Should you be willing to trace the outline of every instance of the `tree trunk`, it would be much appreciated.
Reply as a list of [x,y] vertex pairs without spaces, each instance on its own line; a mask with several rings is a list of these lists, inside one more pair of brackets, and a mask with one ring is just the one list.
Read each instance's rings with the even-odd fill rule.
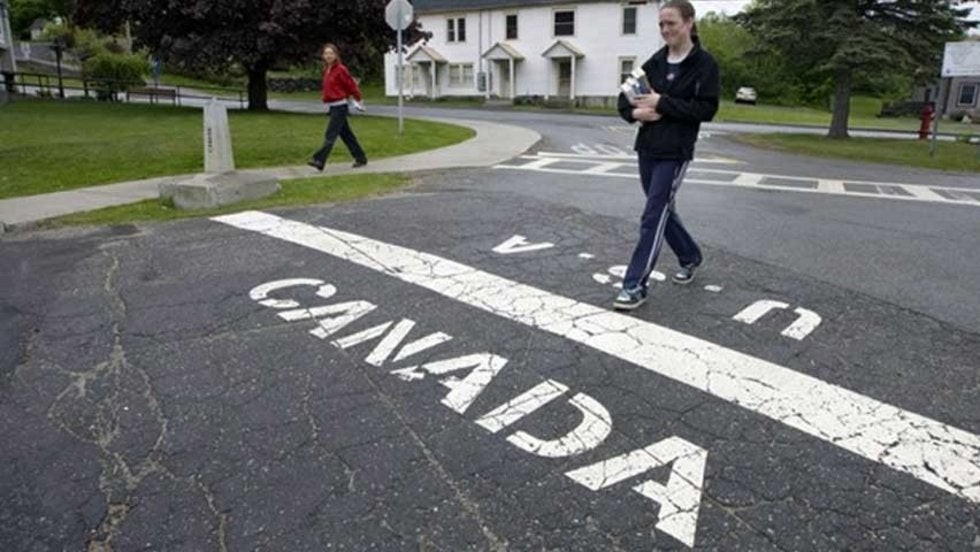
[[268,111],[267,90],[267,83],[266,79],[267,69],[266,64],[259,62],[248,69],[248,111]]
[[850,100],[852,84],[852,71],[848,68],[837,69],[835,76],[835,92],[833,104],[833,113],[830,127],[828,137],[832,139],[845,139],[849,137],[848,132],[848,126],[850,106],[849,104]]

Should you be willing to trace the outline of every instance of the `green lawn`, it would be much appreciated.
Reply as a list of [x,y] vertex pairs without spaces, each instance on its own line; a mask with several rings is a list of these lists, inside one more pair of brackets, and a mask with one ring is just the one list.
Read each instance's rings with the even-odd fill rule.
[[[66,190],[84,186],[203,171],[202,115],[200,110],[162,105],[116,104],[76,101],[21,100],[0,108],[0,198],[5,198]],[[229,117],[236,165],[239,169],[303,164],[321,143],[326,120],[323,115],[236,112],[230,110]],[[404,135],[397,134],[397,119],[356,115],[350,122],[370,159],[377,159],[441,147],[463,141],[473,136],[471,129],[449,125],[412,120],[406,121]],[[330,158],[330,162],[351,162],[346,148],[339,141]]]
[[[719,112],[715,120],[721,122],[761,123],[817,126],[830,128],[831,112],[805,107],[785,107],[781,106],[736,104],[729,101],[722,101]],[[855,96],[852,100],[852,111],[849,120],[849,128],[856,129],[902,130],[912,132],[919,131],[919,119],[910,117],[898,118],[881,118],[874,116],[880,111],[880,100]],[[944,120],[940,124],[940,131],[944,133],[969,134],[980,134],[980,125],[970,125]]]
[[[805,107],[789,107],[760,104],[756,105],[737,104],[728,100],[723,100],[715,120],[719,122],[730,122],[830,127],[831,111]],[[883,103],[881,99],[864,96],[852,96],[849,126],[854,129],[871,129],[916,132],[919,127],[919,119],[914,117],[890,118],[877,117]],[[424,98],[406,99],[406,104],[439,107],[478,108],[483,105],[483,97],[475,98],[450,98],[433,102]],[[385,96],[384,82],[368,82],[361,85],[366,105],[397,105],[397,98]],[[969,125],[945,120],[940,122],[940,131],[944,133],[963,134],[980,134],[980,124]],[[304,101],[320,101],[320,91],[290,93],[269,92],[269,98]],[[615,115],[615,110],[608,108],[575,108],[573,112],[586,114]],[[526,105],[514,107],[521,111],[570,111]],[[192,79],[173,82],[191,86]],[[283,73],[276,76],[291,76],[293,73]]]
[[195,217],[206,217],[252,209],[264,209],[287,206],[349,201],[387,193],[409,184],[412,180],[408,176],[389,174],[358,174],[290,180],[283,182],[281,192],[268,198],[244,202],[216,209],[186,210],[177,209],[167,202],[156,200],[149,200],[137,203],[64,216],[44,221],[41,226],[47,228],[69,225],[114,225],[139,222],[174,220]]
[[897,139],[853,138],[845,140],[833,140],[820,136],[797,134],[743,134],[731,136],[738,142],[758,147],[822,157],[841,158],[866,162],[875,162],[944,170],[974,172],[980,172],[980,152],[978,146],[959,142],[938,141],[935,158],[929,156],[929,141]]

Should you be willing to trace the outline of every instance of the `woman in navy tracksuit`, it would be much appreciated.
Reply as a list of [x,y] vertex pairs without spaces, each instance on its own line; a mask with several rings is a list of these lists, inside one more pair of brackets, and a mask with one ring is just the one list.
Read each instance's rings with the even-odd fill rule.
[[329,120],[325,133],[325,140],[321,148],[314,153],[308,164],[318,170],[322,171],[334,144],[338,137],[344,142],[354,159],[354,169],[367,164],[367,158],[348,122],[349,109],[348,98],[352,97],[358,103],[362,101],[361,91],[342,62],[337,47],[327,42],[322,49],[322,58],[325,64],[322,88],[322,100],[329,110]]
[[702,262],[702,254],[697,244],[684,227],[674,207],[674,197],[692,158],[701,122],[711,120],[717,111],[719,103],[719,76],[717,64],[710,54],[701,48],[696,33],[694,8],[688,0],[668,0],[660,9],[660,30],[666,46],[657,52],[642,66],[653,89],[651,94],[636,97],[632,102],[622,93],[619,98],[618,109],[622,117],[629,122],[641,122],[635,144],[639,159],[639,171],[646,202],[640,225],[640,237],[630,261],[623,283],[623,289],[616,298],[613,307],[619,310],[631,310],[643,304],[647,296],[648,281],[665,238],[678,257],[682,268],[673,276],[674,283],[685,284],[692,280],[696,269]]

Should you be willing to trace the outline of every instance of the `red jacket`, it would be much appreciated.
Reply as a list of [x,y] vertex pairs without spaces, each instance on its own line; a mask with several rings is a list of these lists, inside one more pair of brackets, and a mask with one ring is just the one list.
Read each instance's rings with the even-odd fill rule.
[[362,100],[361,92],[357,84],[351,76],[347,68],[341,63],[335,63],[332,67],[324,71],[322,89],[322,101],[326,103],[344,100],[352,96],[358,101]]

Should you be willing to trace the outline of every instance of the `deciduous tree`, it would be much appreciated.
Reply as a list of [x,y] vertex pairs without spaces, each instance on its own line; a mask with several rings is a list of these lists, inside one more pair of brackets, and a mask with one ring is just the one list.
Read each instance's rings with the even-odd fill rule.
[[938,78],[943,43],[960,39],[971,24],[965,20],[969,10],[957,7],[954,0],[756,0],[738,19],[766,45],[781,53],[787,62],[816,78],[831,78],[834,84],[833,115],[828,135],[832,138],[847,138],[848,132],[849,104],[855,75],[871,76],[894,72],[925,78]]

